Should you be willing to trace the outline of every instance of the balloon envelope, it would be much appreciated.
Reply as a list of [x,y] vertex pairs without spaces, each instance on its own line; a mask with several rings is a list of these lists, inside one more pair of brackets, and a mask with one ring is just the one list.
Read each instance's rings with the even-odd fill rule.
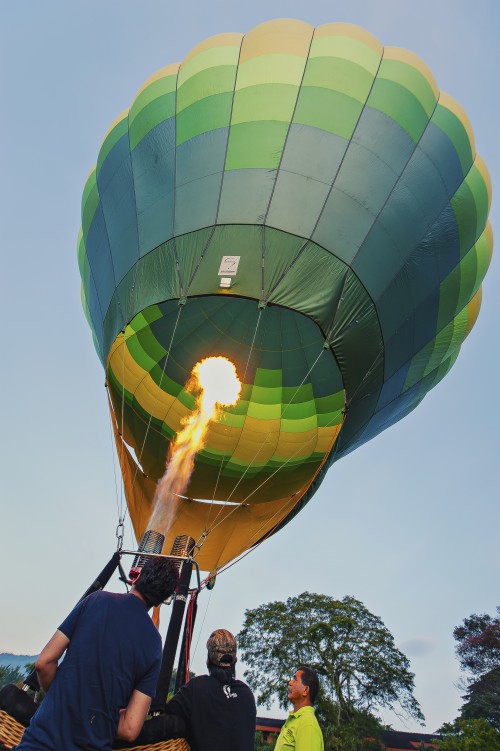
[[370,33],[349,24],[335,23],[314,28],[300,21],[282,20],[265,23],[245,34],[225,34],[202,41],[182,62],[162,69],[146,82],[131,105],[110,128],[84,190],[79,251],[84,306],[106,374],[114,428],[132,522],[138,539],[147,525],[156,483],[163,473],[168,447],[195,401],[184,388],[195,362],[213,354],[232,359],[244,386],[239,403],[211,425],[205,448],[199,453],[184,504],[166,544],[177,534],[204,535],[198,561],[204,570],[218,568],[284,524],[307,502],[333,462],[408,414],[450,369],[479,312],[482,281],[491,258],[492,234],[487,220],[491,190],[487,170],[475,151],[470,122],[456,102],[438,90],[432,74],[418,57],[402,49],[382,46]]

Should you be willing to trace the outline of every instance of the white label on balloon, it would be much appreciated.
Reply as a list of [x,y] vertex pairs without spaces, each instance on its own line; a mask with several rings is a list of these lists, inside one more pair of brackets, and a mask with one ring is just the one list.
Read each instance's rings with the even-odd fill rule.
[[218,274],[226,276],[235,276],[237,272],[240,259],[240,256],[224,256],[223,255]]

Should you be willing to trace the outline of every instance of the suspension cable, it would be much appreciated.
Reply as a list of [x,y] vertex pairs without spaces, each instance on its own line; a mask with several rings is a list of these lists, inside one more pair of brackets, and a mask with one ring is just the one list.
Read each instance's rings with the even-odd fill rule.
[[[217,521],[227,506],[223,503],[209,527],[205,526],[205,530],[198,540],[196,544],[198,548],[202,547],[209,533],[216,529],[222,522],[226,520],[256,492],[262,488],[272,477],[290,462],[304,448],[300,445],[296,452],[291,456],[260,484],[257,488],[250,492],[244,500],[239,505],[235,506],[218,524]],[[286,411],[293,401],[300,388],[311,374],[321,357],[325,351],[325,347],[323,345],[319,353],[288,402],[283,409],[281,417],[283,417]],[[247,472],[251,469],[262,449],[268,442],[270,436],[266,435],[266,440],[261,444],[243,473],[235,484],[231,492],[226,500],[229,501],[244,478]],[[254,342],[260,317],[259,317],[254,334]],[[210,504],[210,510],[213,504]],[[317,441],[317,437],[313,440]]]
[[[118,491],[118,486],[116,466],[115,456],[116,446],[113,437],[112,415],[110,410],[108,410],[109,418],[109,425],[111,449],[113,469],[115,492],[117,511],[117,516],[120,523],[123,515],[123,484],[120,482],[120,494]],[[107,388],[108,407],[110,401],[109,392]]]
[[[243,553],[233,561],[224,566],[217,572],[217,576],[223,573],[259,547],[265,541],[273,534],[277,526],[281,522],[277,522],[277,524],[271,527],[263,537],[258,542]],[[291,510],[298,504],[303,497],[305,493],[319,473],[324,465],[331,451],[335,438],[334,438],[320,465],[311,480],[302,492],[297,492],[298,497],[295,501]],[[291,498],[267,520],[266,524],[281,513],[286,505],[291,499]],[[212,577],[209,575],[202,583],[202,588],[205,588]],[[260,531],[264,529],[265,524],[262,524],[254,534],[253,537],[256,537]],[[333,423],[332,419],[325,427],[329,427]]]
[[[158,385],[158,388],[161,389],[162,384],[173,343],[176,332],[178,326],[181,313],[184,304],[179,304],[179,307],[170,342]],[[136,481],[138,471],[147,438],[153,417],[151,410],[150,411],[148,421],[144,437],[135,470],[132,482],[132,488]]]

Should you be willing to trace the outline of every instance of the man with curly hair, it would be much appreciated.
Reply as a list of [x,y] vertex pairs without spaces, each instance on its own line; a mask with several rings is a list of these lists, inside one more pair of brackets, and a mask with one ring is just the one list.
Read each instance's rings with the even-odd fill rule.
[[[161,638],[147,611],[152,607],[158,605],[172,594],[177,584],[178,572],[174,562],[166,558],[148,559],[128,595],[97,591],[79,602],[43,649],[35,664],[40,684],[47,694],[31,721],[18,748],[22,751],[80,751],[87,748],[96,751],[110,751],[114,737],[132,741],[138,735],[155,693],[162,660]],[[65,652],[63,662],[57,664]]]

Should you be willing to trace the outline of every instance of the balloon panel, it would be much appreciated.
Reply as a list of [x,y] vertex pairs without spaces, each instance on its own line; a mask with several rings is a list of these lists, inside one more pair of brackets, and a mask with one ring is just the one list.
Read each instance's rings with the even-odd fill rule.
[[[370,33],[349,24],[328,24],[315,29],[302,21],[282,20],[260,25],[245,35],[225,34],[203,41],[180,63],[163,68],[145,83],[128,110],[112,124],[84,190],[79,254],[84,306],[107,377],[118,429],[153,484],[161,474],[167,447],[193,401],[183,388],[192,364],[208,354],[230,354],[245,384],[241,404],[225,413],[223,423],[212,427],[206,448],[198,457],[189,493],[201,497],[239,498],[259,496],[255,504],[300,497],[279,522],[290,518],[311,496],[330,464],[409,413],[451,367],[480,310],[481,284],[491,258],[492,236],[487,217],[492,193],[488,173],[475,148],[470,123],[457,102],[439,91],[429,68],[413,54],[396,47],[383,47]],[[220,288],[222,257],[237,256],[240,263],[229,288]],[[294,440],[299,435],[302,453],[294,455]],[[295,388],[299,397],[287,407]]]
[[176,300],[149,307],[136,317],[114,344],[108,361],[107,380],[115,413],[127,444],[133,448],[146,475],[154,480],[161,478],[165,468],[165,444],[180,430],[182,420],[195,408],[194,396],[184,389],[193,367],[202,356],[225,356],[234,363],[243,386],[241,398],[235,407],[226,408],[219,423],[211,423],[205,448],[197,454],[196,468],[189,487],[189,494],[197,498],[257,503],[267,502],[279,495],[296,495],[307,486],[331,448],[343,419],[344,393],[340,371],[317,326],[308,318],[293,311],[274,306],[263,311],[259,321],[259,310],[252,301],[221,296],[191,298],[180,311]]

